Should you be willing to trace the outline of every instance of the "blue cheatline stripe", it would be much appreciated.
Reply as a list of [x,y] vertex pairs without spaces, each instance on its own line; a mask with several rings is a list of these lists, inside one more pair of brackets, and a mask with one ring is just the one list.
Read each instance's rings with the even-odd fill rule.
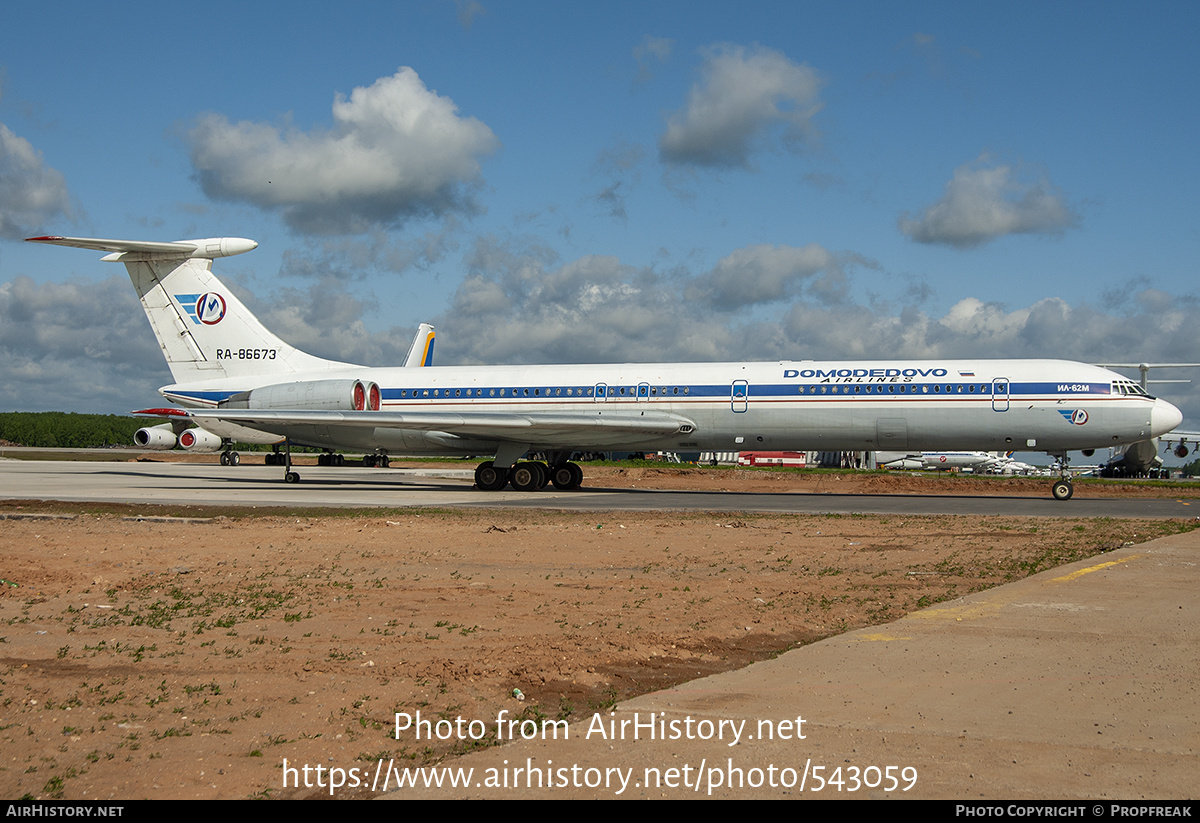
[[[1008,391],[994,391],[991,382],[955,382],[882,383],[739,384],[739,388],[747,390],[749,399],[838,397],[843,398],[920,398],[924,399],[985,397],[989,398],[1030,399],[1049,397],[1109,397],[1111,393],[1109,384],[1069,384],[1045,382],[1004,384]],[[648,392],[644,384],[606,385],[605,395],[598,395],[595,386],[497,386],[462,388],[435,386],[382,389],[383,399],[392,401],[462,399],[502,402],[516,400],[616,400],[638,398],[649,401],[730,398],[733,390],[731,384],[675,386],[650,386]]]
[[[1069,398],[1094,399],[1114,397],[1108,384],[1072,384],[1037,382],[1007,384],[1008,392],[993,392],[993,384],[986,382],[939,382],[912,383],[843,383],[737,384],[750,402],[759,401],[803,399],[808,401],[831,400],[989,400],[997,399],[1010,401]],[[681,386],[648,385],[644,384],[603,385],[604,395],[597,395],[597,385],[579,386],[498,386],[478,388],[429,387],[381,389],[382,400],[393,405],[415,402],[424,405],[429,401],[477,401],[493,403],[544,401],[561,403],[582,401],[587,403],[622,401],[647,402],[730,401],[733,391],[733,383]],[[243,390],[221,391],[170,391],[171,395],[214,406]]]

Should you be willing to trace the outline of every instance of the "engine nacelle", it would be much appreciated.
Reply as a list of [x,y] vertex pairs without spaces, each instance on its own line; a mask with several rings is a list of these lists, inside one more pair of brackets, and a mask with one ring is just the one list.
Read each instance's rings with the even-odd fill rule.
[[243,238],[229,237],[219,237],[182,241],[178,242],[191,243],[198,248],[188,256],[193,258],[210,259],[235,255],[254,250],[258,246],[257,242]]
[[134,439],[135,444],[140,447],[155,450],[169,450],[175,447],[177,440],[171,423],[165,423],[155,426],[142,428],[135,432]]
[[236,394],[220,404],[221,408],[273,410],[313,410],[346,411],[379,410],[382,395],[376,383],[352,379],[295,382],[264,387]]
[[223,443],[222,438],[198,427],[189,429],[180,434],[178,438],[179,445],[189,452],[202,453],[215,452],[221,450]]
[[1176,457],[1183,458],[1187,456],[1189,452],[1188,448],[1182,443],[1174,449],[1174,453]]

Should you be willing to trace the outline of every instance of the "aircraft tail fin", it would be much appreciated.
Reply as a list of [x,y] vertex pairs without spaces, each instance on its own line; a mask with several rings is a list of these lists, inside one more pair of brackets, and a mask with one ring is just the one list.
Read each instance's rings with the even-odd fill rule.
[[124,262],[176,383],[189,383],[207,379],[290,373],[349,365],[312,356],[288,344],[267,329],[211,271],[213,259],[254,250],[257,242],[241,238],[212,238],[169,243],[48,236],[32,238],[28,241],[113,252],[102,258],[107,262]]
[[433,353],[435,338],[435,330],[433,326],[423,322],[419,327],[404,363],[405,367],[433,366]]

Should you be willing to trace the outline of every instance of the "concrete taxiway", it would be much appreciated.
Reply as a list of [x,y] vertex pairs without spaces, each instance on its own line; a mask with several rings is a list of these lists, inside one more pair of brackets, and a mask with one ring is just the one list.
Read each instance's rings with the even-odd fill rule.
[[957,514],[1021,516],[1196,517],[1200,510],[1181,499],[1074,499],[1064,502],[1045,497],[979,497],[948,495],[785,494],[588,488],[563,493],[550,487],[537,492],[482,492],[473,488],[473,469],[388,469],[300,467],[300,484],[282,483],[283,468],[246,465],[230,468],[207,464],[1,460],[0,465],[0,499],[31,499],[90,502],[273,507],[443,507],[447,506],[526,507],[590,510],[686,510],[812,513]]
[[[1196,587],[1200,534],[1191,532],[1120,550],[911,614],[896,622],[827,639],[758,664],[624,702],[613,711],[578,711],[571,715],[567,738],[526,726],[535,737],[441,764],[443,787],[395,790],[397,773],[382,764],[393,791],[388,797],[553,798],[822,798],[1079,799],[1081,804],[1120,799],[1194,799],[1200,762],[1200,589]],[[452,773],[468,782],[465,788],[449,788]]]

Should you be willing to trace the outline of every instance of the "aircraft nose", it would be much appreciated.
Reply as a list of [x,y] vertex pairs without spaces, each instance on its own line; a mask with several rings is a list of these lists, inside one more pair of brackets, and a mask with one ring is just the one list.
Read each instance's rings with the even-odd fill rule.
[[1183,419],[1182,413],[1175,405],[1156,397],[1151,415],[1151,430],[1152,436],[1160,436],[1168,433],[1180,425]]

